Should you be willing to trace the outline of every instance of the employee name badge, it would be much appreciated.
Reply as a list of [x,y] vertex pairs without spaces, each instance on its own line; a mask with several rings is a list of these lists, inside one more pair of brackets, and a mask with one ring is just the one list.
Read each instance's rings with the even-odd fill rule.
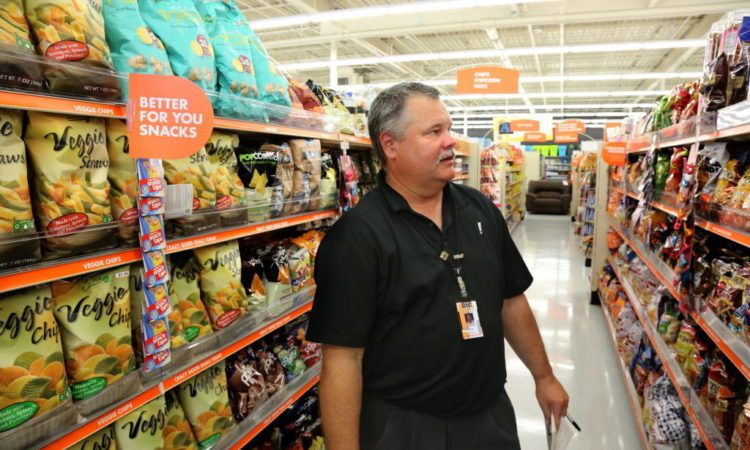
[[479,317],[477,304],[475,300],[471,300],[467,298],[456,303],[461,329],[463,339],[465,340],[483,337],[483,333]]

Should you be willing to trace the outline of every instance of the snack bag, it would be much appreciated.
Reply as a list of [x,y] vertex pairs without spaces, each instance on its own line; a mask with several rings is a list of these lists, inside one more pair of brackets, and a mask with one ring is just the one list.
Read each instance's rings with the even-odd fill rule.
[[299,80],[295,79],[289,79],[290,89],[293,90],[305,110],[319,114],[326,114],[320,101],[307,85]]
[[241,280],[241,261],[238,241],[230,241],[220,244],[193,249],[197,263],[201,267],[200,278],[201,297],[207,307],[212,324],[216,331],[229,325],[248,310],[248,306]]
[[176,388],[166,392],[164,395],[166,406],[166,423],[162,434],[164,441],[165,448],[169,449],[176,448],[184,450],[197,450],[198,446],[189,423],[185,416],[185,413],[180,403]]
[[711,198],[711,202],[721,205],[725,204],[730,200],[737,185],[742,175],[740,163],[738,159],[730,159],[724,166],[719,175],[713,195]]
[[206,308],[200,297],[201,293],[199,284],[200,268],[190,253],[172,255],[169,265],[171,275],[168,284],[168,291],[172,304],[177,304],[182,317],[183,326],[186,339],[190,342],[197,338],[211,333],[212,329]]
[[245,210],[246,199],[244,186],[238,174],[238,164],[235,152],[239,145],[239,138],[236,134],[232,134],[219,131],[215,131],[205,146],[205,151],[213,167],[211,178],[216,190],[216,209],[221,210],[220,217],[222,226],[226,227],[240,225],[247,222],[247,214]]
[[291,381],[295,378],[303,373],[308,368],[300,355],[300,351],[295,340],[295,335],[290,333],[282,333],[278,332],[273,338],[274,344],[273,351],[286,371],[287,382]]
[[293,337],[295,344],[299,347],[300,356],[308,368],[313,366],[318,363],[321,357],[321,346],[320,344],[307,341],[306,336],[307,330],[309,323],[309,318],[306,314],[301,316],[285,326],[285,335]]
[[51,294],[49,286],[19,290],[0,296],[0,323],[4,324],[0,332],[0,346],[3,350],[0,354],[0,432],[8,430],[20,425],[33,418],[49,412],[70,396],[63,358],[63,350],[60,332],[51,308]]
[[138,216],[137,202],[138,184],[136,169],[136,160],[129,156],[129,135],[125,121],[118,119],[108,119],[106,124],[107,142],[107,147],[109,158],[109,164],[108,178],[110,185],[110,196],[113,220],[119,222],[118,231],[119,239],[131,245],[136,245],[138,230],[137,226]]
[[263,339],[253,346],[253,352],[258,361],[258,368],[264,378],[266,389],[270,395],[280,390],[286,383],[285,369],[273,352],[271,346]]
[[281,307],[281,298],[293,294],[287,250],[283,245],[273,245],[265,251],[262,257],[265,273],[266,283],[267,303],[272,315],[280,314],[282,312]]
[[255,72],[252,59],[252,50],[248,34],[233,19],[236,7],[233,2],[209,0],[195,0],[195,6],[204,19],[211,43],[215,51],[216,65],[218,76],[218,90],[222,95],[218,97],[215,103],[216,113],[221,116],[264,122],[266,121],[264,113],[260,105],[249,102],[243,99],[258,100],[258,89],[256,85]]
[[[39,261],[41,257],[39,242],[34,235],[36,228],[33,215],[28,183],[26,150],[22,137],[23,116],[21,111],[0,109],[0,271],[14,267],[30,264]],[[29,235],[27,239],[20,240],[25,234]],[[3,16],[0,11],[0,21]]]
[[242,264],[242,271],[241,278],[245,291],[248,304],[249,312],[263,311],[267,306],[267,302],[266,291],[264,281],[264,271],[261,257],[257,248],[249,247],[240,247]]
[[160,450],[165,448],[165,443],[163,437],[163,432],[166,425],[166,405],[164,396],[160,396],[117,420],[114,424],[115,433],[118,450]]
[[104,428],[85,438],[74,445],[67,450],[117,450],[116,440],[113,426],[108,425]]
[[[245,187],[246,202],[248,209],[248,218],[251,223],[263,221],[269,217],[273,193],[277,185],[276,170],[279,156],[278,147],[270,145],[263,145],[259,149],[247,148],[239,148],[236,153],[239,161],[238,174]],[[279,213],[282,206],[278,208]]]
[[[106,0],[102,2],[107,42],[112,52],[115,69],[122,74],[137,73],[173,75],[166,51],[161,41],[145,23],[139,11],[139,3],[127,0]],[[128,79],[121,79],[122,101],[128,101]]]
[[28,22],[25,16],[23,2],[22,0],[0,0],[0,85],[16,88],[41,90],[45,87],[41,69],[36,62],[26,60],[29,56],[33,57],[35,53],[34,46],[31,40]]
[[109,223],[113,220],[110,202],[110,187],[108,179],[109,156],[107,151],[105,121],[101,119],[51,114],[28,111],[29,122],[24,135],[34,173],[32,188],[35,201],[35,211],[41,229],[51,235],[42,242],[49,258],[54,259],[109,248],[115,245],[112,229],[108,228],[91,229],[86,227]]
[[211,446],[233,427],[235,423],[229,403],[227,381],[225,370],[225,362],[221,361],[192,378],[187,380],[176,387],[178,397],[200,447],[205,448]]
[[[293,202],[292,195],[294,191],[294,176],[295,168],[291,148],[285,143],[279,146],[274,146],[278,152],[278,162],[276,168],[276,181],[273,187],[271,203],[271,217],[276,217],[282,214],[286,215],[295,210],[295,206]],[[266,148],[265,144],[262,148]]]
[[259,362],[251,348],[248,347],[229,357],[226,364],[227,377],[229,392],[229,399],[231,403],[235,419],[240,421],[247,417],[253,409],[267,399],[269,395],[265,384],[265,380],[259,369]]
[[292,195],[293,203],[291,212],[296,213],[319,208],[320,202],[321,158],[321,145],[319,140],[315,139],[292,139],[288,144],[291,149],[294,166],[293,186]]
[[81,400],[91,397],[129,373],[134,369],[135,363],[131,337],[130,310],[129,271],[127,267],[118,267],[69,280],[52,281],[52,300],[53,310],[62,331],[66,367],[74,399]]
[[327,209],[336,207],[337,203],[336,196],[338,192],[337,179],[337,172],[332,158],[329,153],[323,153],[321,160],[320,202],[320,209]]
[[750,401],[747,401],[739,411],[737,420],[735,424],[730,446],[730,450],[739,450],[746,449],[750,444]]
[[193,184],[193,216],[175,219],[175,230],[178,235],[190,235],[209,231],[219,226],[219,218],[214,214],[216,203],[216,189],[212,180],[212,173],[214,169],[204,149],[200,149],[199,151],[187,158],[168,160],[163,160],[164,176],[168,184]]
[[77,96],[89,96],[109,100],[120,100],[120,91],[117,80],[114,75],[110,50],[106,42],[101,0],[24,0],[26,16],[36,39],[38,54],[61,62],[44,68],[44,73],[52,92]]
[[163,0],[159,1],[137,2],[142,17],[147,26],[160,38],[166,48],[174,74],[190,79],[207,92],[216,91],[216,72],[214,50],[209,40],[207,31],[202,17],[191,0]]
[[[141,336],[142,331],[140,329],[145,313],[143,308],[148,308],[149,301],[147,291],[149,288],[144,285],[140,265],[134,264],[130,266],[130,281],[129,285],[131,293],[131,316],[132,326],[135,336]],[[182,314],[177,303],[167,288],[166,292],[168,300],[171,311],[167,313],[166,317],[168,321],[170,344],[172,349],[178,348],[188,342],[184,327]],[[153,289],[162,291],[166,289],[162,284]],[[148,320],[156,320],[153,317]]]
[[310,252],[303,238],[291,239],[292,244],[287,249],[289,269],[292,288],[292,292],[297,292],[313,284],[312,273],[312,262]]

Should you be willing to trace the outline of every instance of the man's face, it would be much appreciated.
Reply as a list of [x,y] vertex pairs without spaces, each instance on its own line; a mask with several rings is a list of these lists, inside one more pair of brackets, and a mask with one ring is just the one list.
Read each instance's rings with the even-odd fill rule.
[[456,142],[450,134],[452,120],[442,101],[419,95],[409,98],[405,106],[404,117],[408,124],[404,131],[403,140],[390,139],[384,149],[388,160],[388,169],[411,181],[423,183],[436,182],[448,182],[454,178],[454,150]]

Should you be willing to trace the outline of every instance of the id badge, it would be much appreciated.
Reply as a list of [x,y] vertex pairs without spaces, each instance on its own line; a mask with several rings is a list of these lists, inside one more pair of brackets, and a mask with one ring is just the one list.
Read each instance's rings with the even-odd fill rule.
[[477,303],[473,300],[465,300],[456,303],[461,329],[462,336],[465,340],[483,337],[483,333],[479,317]]

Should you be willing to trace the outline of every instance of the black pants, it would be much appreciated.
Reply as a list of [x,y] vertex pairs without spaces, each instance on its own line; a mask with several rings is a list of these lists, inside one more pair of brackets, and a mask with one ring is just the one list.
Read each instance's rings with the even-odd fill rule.
[[520,450],[514,411],[508,395],[504,391],[494,402],[480,412],[456,418],[445,419],[398,408],[388,403],[367,396],[363,397],[360,427],[360,446],[362,450]]

